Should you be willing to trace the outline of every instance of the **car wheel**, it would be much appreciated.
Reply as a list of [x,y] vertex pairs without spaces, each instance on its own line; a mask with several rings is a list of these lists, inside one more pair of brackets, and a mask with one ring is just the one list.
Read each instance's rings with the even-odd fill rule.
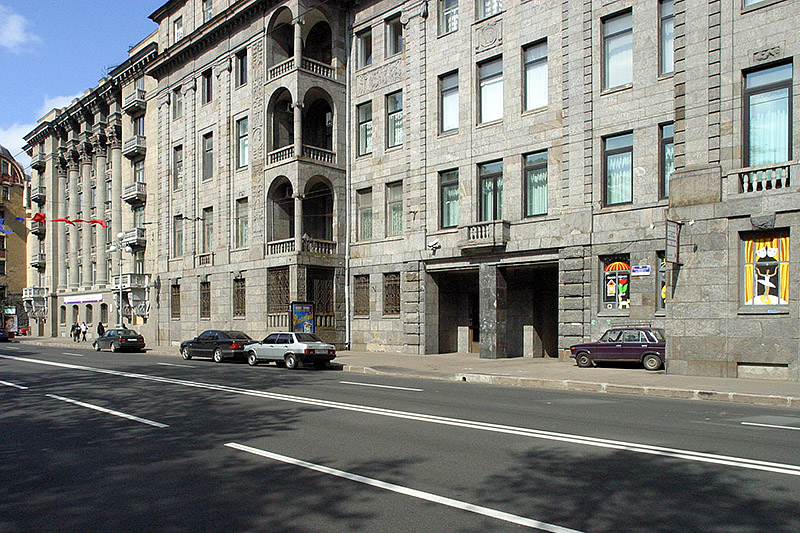
[[286,355],[284,360],[285,364],[288,369],[293,370],[297,368],[299,363],[298,359],[297,358],[294,354],[289,354],[287,355]]
[[111,352],[117,352],[119,351],[119,347],[117,344],[111,343],[110,348]]
[[251,351],[252,352],[249,352],[247,357],[247,361],[250,366],[257,366],[259,362],[255,352]]
[[586,368],[591,367],[593,363],[591,358],[587,352],[581,352],[576,355],[576,362],[579,367]]
[[96,342],[95,341],[94,346],[95,350],[99,352],[100,350],[101,352],[101,349],[98,343]]
[[184,360],[190,360],[192,357],[189,352],[188,349],[189,348],[183,348],[181,351],[181,355]]
[[318,370],[322,370],[327,368],[328,367],[328,363],[324,361],[320,361],[322,362],[315,362],[314,364],[314,368]]
[[657,356],[652,354],[644,355],[643,362],[644,368],[649,371],[654,371],[660,369],[662,365],[661,359]]
[[221,363],[223,359],[221,349],[217,348],[214,350],[213,357],[213,361],[216,363]]

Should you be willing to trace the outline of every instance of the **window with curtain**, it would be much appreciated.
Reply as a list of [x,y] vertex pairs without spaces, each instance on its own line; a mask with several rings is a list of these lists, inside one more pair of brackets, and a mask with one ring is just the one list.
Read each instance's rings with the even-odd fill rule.
[[387,147],[393,147],[402,145],[403,141],[403,104],[402,91],[398,91],[391,94],[387,95],[386,100],[387,126]]
[[358,239],[363,241],[372,239],[372,189],[370,188],[357,191],[358,229]]
[[789,299],[789,232],[785,231],[751,233],[744,235],[743,239],[742,284],[743,304],[747,306],[782,305],[788,305]]
[[660,125],[660,159],[661,163],[660,168],[661,192],[661,198],[669,198],[669,182],[671,175],[674,170],[674,125],[671,123]]
[[180,190],[183,185],[183,149],[182,144],[173,148],[173,190]]
[[548,76],[547,43],[544,41],[528,46],[523,49],[524,64],[524,80],[525,110],[530,110],[548,106]]
[[236,200],[235,211],[235,246],[238,248],[242,248],[248,246],[249,238],[249,209],[248,198],[241,198]]
[[607,89],[625,85],[632,82],[633,70],[633,38],[632,15],[629,11],[603,20],[603,88]]
[[791,147],[790,143],[792,122],[791,96],[793,69],[791,62],[745,74],[745,149],[745,166],[771,165],[791,160]]
[[496,161],[479,165],[480,213],[480,221],[486,221],[499,220],[503,218],[502,207],[503,174],[502,173],[503,165],[502,161]]
[[249,163],[249,133],[248,118],[246,117],[236,121],[236,130],[237,146],[236,157],[237,167],[240,168],[247,166]]
[[659,5],[660,26],[659,39],[660,74],[666,74],[674,72],[674,11],[673,0],[660,0]]
[[203,208],[201,221],[202,225],[202,253],[207,253],[212,251],[213,247],[213,208],[211,207]]
[[479,122],[484,123],[502,119],[503,115],[503,79],[502,58],[499,57],[480,64],[478,68],[480,113]]
[[632,171],[633,133],[627,133],[610,137],[604,138],[604,205],[611,205],[632,202]]
[[525,216],[532,216],[546,214],[548,206],[547,202],[548,186],[547,157],[548,157],[547,150],[525,155]]
[[458,29],[459,21],[459,15],[458,0],[438,0],[439,10],[439,35],[456,31]]
[[447,170],[440,173],[440,199],[441,205],[440,209],[441,217],[441,227],[444,228],[458,227],[459,208],[458,170]]
[[358,155],[364,155],[372,153],[372,102],[367,102],[357,106],[358,130]]
[[387,236],[394,236],[402,234],[403,226],[403,205],[402,182],[396,182],[387,185],[386,190],[387,233]]
[[459,104],[458,81],[458,73],[454,72],[440,77],[439,81],[440,91],[440,131],[445,132],[455,130],[459,127]]
[[602,297],[601,301],[603,310],[617,310],[630,309],[630,289],[629,285],[630,273],[630,258],[628,254],[620,254],[622,255],[601,257],[600,260],[602,268],[602,280],[603,286],[601,290]]
[[503,10],[503,5],[502,0],[477,0],[478,14],[478,19],[486,18],[498,13]]

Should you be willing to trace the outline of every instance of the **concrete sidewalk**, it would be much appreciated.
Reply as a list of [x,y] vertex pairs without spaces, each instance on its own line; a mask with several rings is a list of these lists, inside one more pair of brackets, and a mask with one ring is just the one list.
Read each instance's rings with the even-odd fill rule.
[[[345,371],[379,375],[388,375],[511,386],[520,386],[562,390],[587,391],[603,393],[627,394],[686,399],[724,401],[739,403],[800,408],[800,382],[670,375],[664,371],[650,372],[638,367],[607,366],[595,368],[578,368],[572,360],[519,358],[507,359],[481,359],[475,354],[410,355],[406,354],[347,351],[339,351],[334,362],[335,366]],[[20,344],[72,347],[90,347],[91,343],[75,343],[67,339],[23,337],[14,340]],[[179,356],[177,347],[156,347],[147,349],[148,354]]]

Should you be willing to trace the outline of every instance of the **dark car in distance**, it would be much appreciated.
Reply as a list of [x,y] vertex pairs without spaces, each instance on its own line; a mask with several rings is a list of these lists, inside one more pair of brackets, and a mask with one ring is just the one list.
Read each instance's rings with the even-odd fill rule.
[[645,369],[652,371],[658,370],[663,367],[665,359],[665,338],[663,329],[644,327],[621,327],[607,330],[597,342],[583,343],[570,346],[570,357],[575,359],[578,367],[591,367],[596,361],[636,361],[642,363]]
[[92,344],[96,351],[100,351],[103,349],[108,349],[114,352],[129,350],[130,351],[142,351],[145,346],[144,337],[132,329],[108,329],[105,333],[94,340]]
[[232,330],[207,330],[193,339],[182,342],[180,346],[180,352],[183,358],[187,360],[193,357],[210,357],[215,362],[219,363],[226,359],[245,359],[245,353],[244,346],[253,343],[253,339],[243,332]]

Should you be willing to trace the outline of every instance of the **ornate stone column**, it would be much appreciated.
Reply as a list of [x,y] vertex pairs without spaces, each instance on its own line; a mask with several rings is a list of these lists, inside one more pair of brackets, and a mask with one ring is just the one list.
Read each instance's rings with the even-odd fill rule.
[[[106,220],[106,203],[107,197],[106,193],[107,189],[106,182],[106,146],[104,136],[99,132],[93,139],[93,145],[95,157],[96,199],[96,219]],[[106,230],[100,225],[95,226],[96,260],[97,275],[95,280],[98,287],[105,287],[108,283],[108,268],[107,255]]]
[[[93,158],[90,145],[88,139],[81,143],[79,156],[81,163],[82,197],[82,204],[80,207],[82,214],[81,218],[85,220],[91,219],[92,186],[91,182],[92,172]],[[81,252],[81,267],[82,273],[81,286],[85,289],[91,289],[92,285],[92,248],[91,233],[93,230],[93,225],[89,224],[79,224],[81,238],[80,246]]]
[[[68,153],[67,163],[68,167],[69,199],[69,219],[77,219],[80,208],[80,202],[78,188],[78,184],[80,177],[79,155],[76,150],[71,149]],[[69,237],[69,290],[75,290],[79,288],[79,266],[78,257],[80,249],[80,237],[77,226],[73,224],[66,224]]]
[[122,192],[122,150],[121,127],[119,123],[119,116],[111,124],[108,136],[112,168],[111,177],[112,184],[111,191],[111,225],[112,239],[115,239],[117,234],[122,231],[122,202],[121,198]]
[[299,99],[299,95],[297,95],[298,101],[293,104],[293,121],[294,133],[293,146],[295,158],[299,158],[302,154],[302,145],[303,141],[302,136],[302,114],[303,104]]
[[[58,161],[56,181],[54,180],[56,185],[50,192],[51,197],[49,215],[50,220],[63,217],[67,215],[66,193],[68,185],[68,170],[66,161],[63,156],[62,150],[58,150],[53,156]],[[67,231],[65,223],[54,223],[57,254],[56,260],[57,266],[56,286],[58,292],[64,292],[67,288]]]
[[301,66],[303,48],[302,31],[302,27],[305,22],[301,17],[299,17],[293,20],[294,38],[294,67],[299,70]]

